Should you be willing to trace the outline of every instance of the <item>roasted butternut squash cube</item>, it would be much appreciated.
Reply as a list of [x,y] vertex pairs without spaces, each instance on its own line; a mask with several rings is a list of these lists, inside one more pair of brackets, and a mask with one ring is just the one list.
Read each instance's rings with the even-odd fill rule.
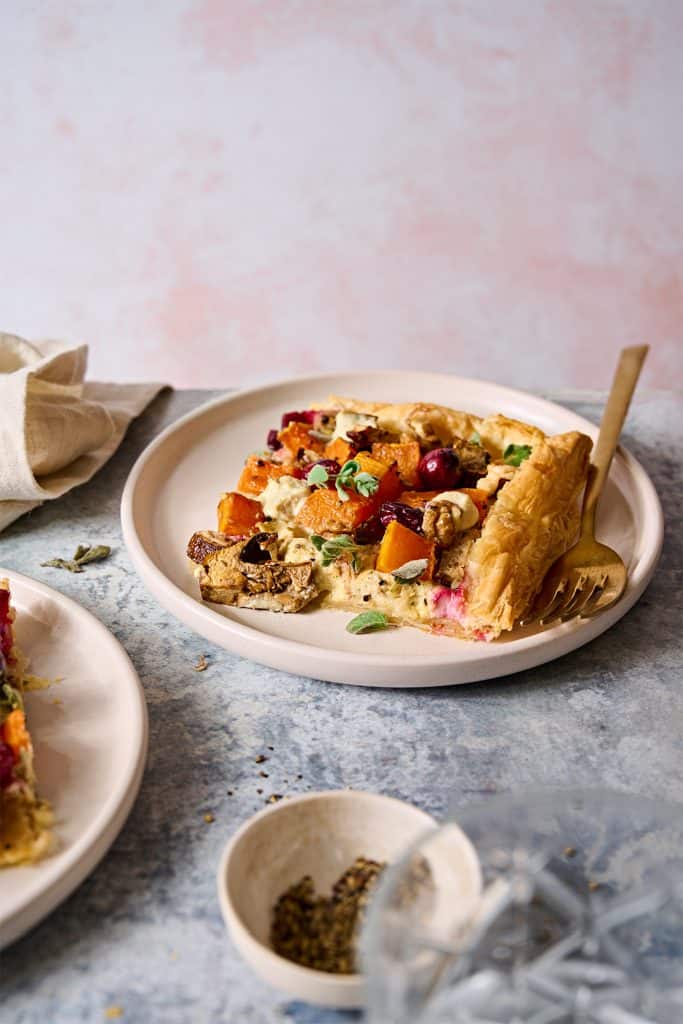
[[278,433],[278,439],[291,455],[295,459],[301,449],[306,449],[321,454],[324,447],[324,443],[310,435],[310,426],[304,423],[293,421]]
[[376,564],[376,569],[380,572],[389,573],[399,568],[408,562],[418,559],[427,559],[427,567],[420,579],[432,579],[435,567],[435,544],[394,520],[388,526],[381,542]]
[[416,491],[402,491],[399,495],[397,500],[404,504],[418,508],[424,508],[428,502],[439,495],[440,491]]
[[357,454],[354,458],[359,465],[361,472],[369,473],[381,480],[389,470],[391,463],[382,461],[376,458],[364,451]]
[[247,460],[238,481],[237,489],[244,494],[260,494],[266,487],[270,479],[276,479],[285,475],[293,475],[294,467],[292,462],[283,464],[271,462],[256,455],[250,455]]
[[343,438],[339,437],[330,442],[325,446],[324,453],[324,458],[336,460],[341,466],[353,457],[355,450],[351,443]]
[[262,506],[259,502],[236,492],[229,492],[222,495],[217,509],[218,531],[227,535],[237,536],[249,533],[264,517]]
[[296,522],[313,533],[341,533],[350,532],[372,515],[376,507],[375,498],[367,498],[350,491],[348,492],[348,500],[343,503],[336,490],[324,488],[313,491],[306,500],[296,518]]
[[377,442],[372,444],[372,456],[388,464],[396,463],[399,475],[405,485],[414,486],[419,482],[418,467],[421,456],[420,446],[417,441],[399,443]]

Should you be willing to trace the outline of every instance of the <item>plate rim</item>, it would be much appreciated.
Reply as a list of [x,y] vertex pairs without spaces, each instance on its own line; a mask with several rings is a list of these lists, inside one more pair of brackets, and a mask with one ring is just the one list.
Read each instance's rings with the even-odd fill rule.
[[[84,831],[63,854],[61,863],[54,859],[60,856],[59,847],[50,855],[28,868],[46,874],[45,882],[39,883],[36,892],[28,892],[5,918],[0,910],[0,950],[19,939],[46,917],[74,892],[102,860],[122,829],[138,796],[146,765],[149,739],[149,719],[144,690],[135,666],[122,644],[95,614],[70,597],[44,583],[12,569],[0,567],[0,577],[8,577],[11,589],[16,585],[49,601],[55,602],[76,619],[87,619],[97,635],[115,652],[130,678],[133,703],[137,710],[133,728],[132,747],[135,752],[121,774],[103,806]],[[55,830],[59,841],[58,824]]]
[[[418,375],[448,380],[454,387],[494,389],[505,400],[531,402],[538,413],[553,418],[558,410],[571,416],[594,439],[599,427],[570,409],[535,394],[486,380],[420,370],[384,370],[360,371],[330,370],[292,378],[278,379],[253,387],[222,393],[186,413],[163,429],[139,454],[128,475],[121,498],[121,523],[124,542],[138,575],[155,599],[181,622],[218,646],[258,663],[311,678],[347,684],[410,687],[459,684],[493,679],[550,662],[591,641],[618,621],[638,601],[654,574],[662,549],[664,528],[662,507],[654,485],[637,459],[621,444],[616,451],[647,509],[652,540],[644,556],[629,577],[626,591],[618,603],[593,619],[570,623],[510,642],[497,658],[483,653],[492,649],[483,643],[481,656],[465,660],[467,678],[445,680],[439,677],[458,666],[457,658],[440,655],[392,655],[313,647],[300,641],[261,632],[258,628],[224,617],[186,593],[156,565],[136,532],[134,509],[136,489],[147,464],[167,440],[193,422],[209,415],[217,408],[250,399],[279,388],[305,386],[342,377],[366,381],[372,375],[406,382]],[[357,672],[359,664],[386,672],[387,682],[368,681]],[[422,681],[403,682],[407,670],[421,674]],[[300,668],[287,667],[294,658],[302,662]],[[555,648],[551,654],[546,649],[552,640]],[[256,656],[253,647],[255,643],[260,647]],[[523,642],[523,648],[511,646]]]

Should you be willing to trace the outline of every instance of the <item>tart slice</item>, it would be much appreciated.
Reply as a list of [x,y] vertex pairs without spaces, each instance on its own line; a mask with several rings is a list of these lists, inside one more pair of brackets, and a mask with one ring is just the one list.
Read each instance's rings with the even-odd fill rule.
[[26,661],[14,642],[13,625],[16,613],[11,605],[9,582],[3,579],[0,583],[0,868],[37,861],[48,852],[52,844],[51,822],[52,816],[49,806],[36,795],[32,742],[27,728],[23,696],[25,684]]
[[222,495],[218,508],[218,531],[200,531],[191,537],[188,548],[203,600],[240,607],[295,613],[313,606],[379,613],[380,620],[465,639],[491,640],[511,631],[528,611],[550,565],[574,542],[579,522],[580,496],[587,478],[591,438],[575,431],[549,436],[536,427],[498,413],[485,417],[426,402],[385,404],[330,395],[318,408],[283,414],[281,430],[268,432],[268,450],[248,456],[235,490]]

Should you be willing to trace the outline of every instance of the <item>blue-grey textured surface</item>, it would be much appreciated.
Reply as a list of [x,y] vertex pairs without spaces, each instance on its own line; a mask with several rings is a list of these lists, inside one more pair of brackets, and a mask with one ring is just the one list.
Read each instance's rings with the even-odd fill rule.
[[[646,466],[663,500],[667,526],[664,556],[651,586],[635,608],[606,634],[559,661],[494,683],[413,692],[351,688],[292,677],[237,658],[197,637],[159,608],[136,577],[121,541],[118,505],[125,478],[136,456],[162,427],[209,397],[205,392],[164,393],[132,427],[118,454],[88,485],[18,521],[0,536],[0,564],[44,581],[90,608],[125,645],[140,674],[150,708],[150,759],[137,804],[114,846],[95,872],[63,906],[0,957],[0,1019],[3,1024],[64,1024],[105,1021],[107,1008],[120,1006],[125,1024],[276,1024],[337,1024],[355,1018],[288,1002],[254,978],[237,957],[224,930],[215,894],[214,873],[224,842],[239,823],[261,807],[268,794],[350,786],[394,794],[442,817],[450,805],[527,784],[596,783],[680,800],[683,796],[683,712],[680,598],[683,545],[681,539],[683,429],[680,396],[658,393],[639,396],[629,417],[624,442]],[[84,540],[112,544],[114,557],[79,576],[39,566],[46,557],[68,554]],[[597,423],[602,408],[601,396],[571,394],[564,403]],[[191,669],[203,653],[211,663],[203,674]],[[258,753],[270,755],[266,766],[254,764]]]

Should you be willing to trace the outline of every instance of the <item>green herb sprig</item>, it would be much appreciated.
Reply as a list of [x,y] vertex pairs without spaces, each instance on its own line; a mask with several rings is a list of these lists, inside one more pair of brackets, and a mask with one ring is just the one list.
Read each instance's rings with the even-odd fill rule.
[[428,560],[425,558],[408,561],[399,567],[391,571],[391,574],[399,583],[404,584],[416,582],[426,570],[428,565]]
[[318,485],[322,486],[326,484],[329,478],[329,474],[323,465],[318,464],[313,466],[306,476],[306,482],[311,485]]
[[359,547],[348,534],[342,534],[329,539],[324,538],[318,535],[312,535],[310,539],[316,549],[320,552],[322,560],[322,566],[327,567],[341,556],[348,553],[351,558],[351,562],[354,573],[360,570]]
[[360,464],[356,459],[346,461],[338,474],[331,474],[320,464],[313,466],[307,475],[307,482],[313,485],[324,486],[333,480],[339,497],[342,502],[346,502],[350,499],[348,492],[352,490],[365,497],[369,497],[376,493],[379,486],[379,479],[372,474],[362,471]]
[[368,611],[359,614],[347,623],[345,630],[353,634],[360,634],[382,630],[390,627],[390,623],[388,618],[384,613],[376,611]]
[[89,545],[79,545],[76,550],[72,559],[55,558],[42,563],[41,566],[58,568],[67,570],[74,573],[80,573],[84,571],[82,567],[87,564],[93,562],[101,561],[109,557],[111,550],[110,546],[102,545],[91,546]]
[[0,688],[0,722],[13,710],[23,710],[23,699],[21,693],[8,683],[4,682]]
[[523,461],[531,455],[532,449],[530,445],[521,445],[509,444],[505,449],[503,453],[503,459],[506,464],[516,467],[519,467]]

